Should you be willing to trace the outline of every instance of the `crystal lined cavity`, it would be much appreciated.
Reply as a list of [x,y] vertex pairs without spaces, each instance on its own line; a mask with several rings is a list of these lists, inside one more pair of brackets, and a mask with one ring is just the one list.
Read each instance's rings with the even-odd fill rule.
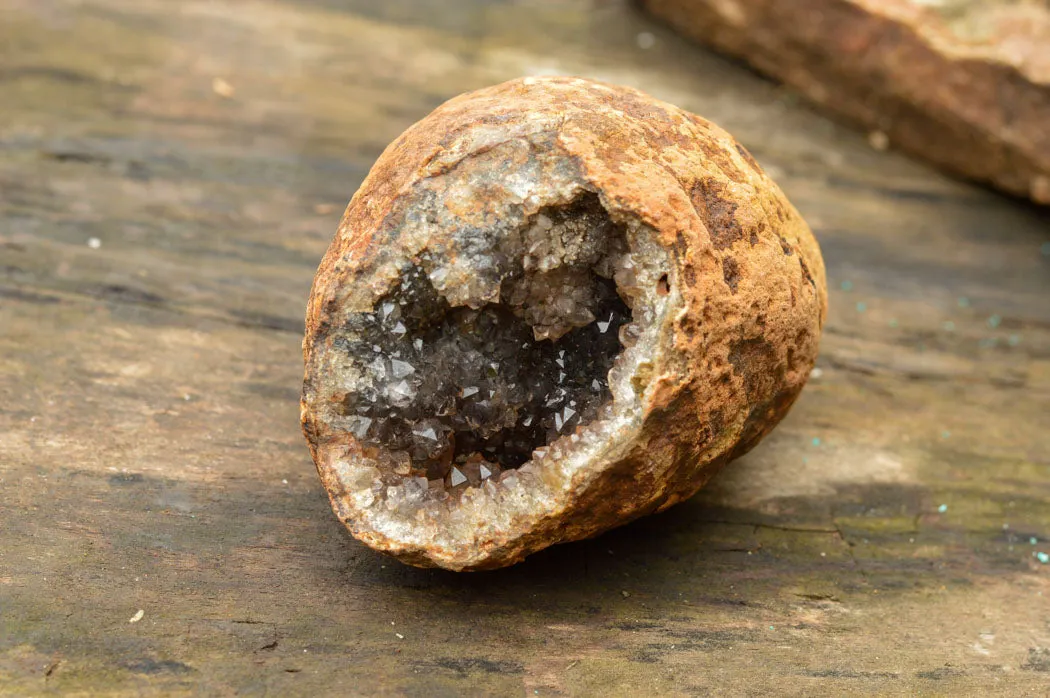
[[451,307],[441,287],[448,273],[432,259],[421,259],[401,273],[399,285],[376,305],[376,312],[351,314],[337,344],[352,364],[355,378],[338,406],[355,438],[390,458],[405,458],[404,466],[430,490],[479,485],[531,460],[533,453],[595,419],[611,397],[607,376],[624,342],[635,340],[631,311],[620,295],[637,295],[637,289],[625,288],[635,277],[624,234],[610,220],[592,194],[567,207],[541,212],[517,238],[493,250],[478,250],[472,263],[482,270],[498,266],[500,282],[495,292],[486,289],[480,307]]

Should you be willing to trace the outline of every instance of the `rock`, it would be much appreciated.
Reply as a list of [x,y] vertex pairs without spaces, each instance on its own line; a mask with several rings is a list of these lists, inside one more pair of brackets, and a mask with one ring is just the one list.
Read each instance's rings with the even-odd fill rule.
[[525,78],[452,99],[402,135],[382,155],[351,202],[315,279],[307,314],[302,426],[335,512],[357,538],[410,564],[467,570],[503,567],[553,543],[585,538],[690,497],[729,460],[746,452],[784,416],[811,374],[826,310],[824,267],[817,245],[804,221],[744,148],[717,126],[634,90],[573,78]]
[[793,87],[824,108],[868,129],[873,148],[896,147],[953,172],[1043,204],[1050,204],[1050,6],[1045,3],[976,0],[935,3],[910,0],[640,0],[647,9],[688,36],[744,60],[762,72]]

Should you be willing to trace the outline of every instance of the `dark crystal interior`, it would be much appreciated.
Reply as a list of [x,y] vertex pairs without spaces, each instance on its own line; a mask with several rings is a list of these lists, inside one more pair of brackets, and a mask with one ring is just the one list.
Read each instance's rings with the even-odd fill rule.
[[[351,420],[351,429],[364,444],[376,446],[394,458],[402,475],[420,475],[453,487],[478,481],[528,462],[532,452],[593,419],[610,396],[607,377],[620,348],[621,326],[629,334],[631,311],[617,293],[618,260],[626,249],[622,231],[611,225],[596,199],[564,209],[547,212],[543,230],[555,238],[580,235],[581,224],[594,234],[591,247],[578,254],[561,254],[562,265],[542,271],[527,269],[528,261],[506,259],[500,302],[476,309],[450,306],[435,289],[423,268],[415,265],[401,274],[400,285],[377,305],[375,312],[352,315],[338,344],[366,378],[343,398],[338,410]],[[559,324],[559,318],[571,317],[569,324]]]

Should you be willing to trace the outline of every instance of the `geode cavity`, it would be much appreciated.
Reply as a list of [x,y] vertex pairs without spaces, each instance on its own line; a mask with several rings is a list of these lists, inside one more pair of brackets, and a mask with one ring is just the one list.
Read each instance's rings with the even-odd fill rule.
[[553,543],[584,538],[688,498],[728,461],[746,452],[785,415],[812,369],[826,308],[824,270],[817,244],[800,216],[742,146],[714,124],[633,90],[575,78],[526,78],[455,98],[409,129],[384,152],[352,200],[314,281],[307,317],[302,420],[315,462],[338,516],[359,540],[412,564],[461,570],[503,567]]

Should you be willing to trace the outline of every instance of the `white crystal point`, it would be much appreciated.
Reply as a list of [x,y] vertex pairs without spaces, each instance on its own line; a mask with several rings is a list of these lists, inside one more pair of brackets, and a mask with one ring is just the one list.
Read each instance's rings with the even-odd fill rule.
[[397,406],[402,407],[407,407],[415,396],[415,390],[404,380],[389,385],[387,389],[387,393],[392,403]]
[[480,475],[482,480],[485,480],[492,476],[492,471],[488,469],[485,465],[481,465],[479,469]]
[[395,359],[391,361],[392,367],[392,371],[395,378],[403,378],[415,372],[415,368],[410,364],[404,361]]
[[369,418],[361,416],[357,416],[352,419],[351,433],[357,438],[361,440],[365,436],[373,420]]
[[435,441],[437,441],[438,437],[434,428],[429,426],[425,428],[413,430],[413,434]]
[[451,476],[450,481],[452,486],[454,487],[467,482],[467,478],[458,468],[454,466],[451,471]]

